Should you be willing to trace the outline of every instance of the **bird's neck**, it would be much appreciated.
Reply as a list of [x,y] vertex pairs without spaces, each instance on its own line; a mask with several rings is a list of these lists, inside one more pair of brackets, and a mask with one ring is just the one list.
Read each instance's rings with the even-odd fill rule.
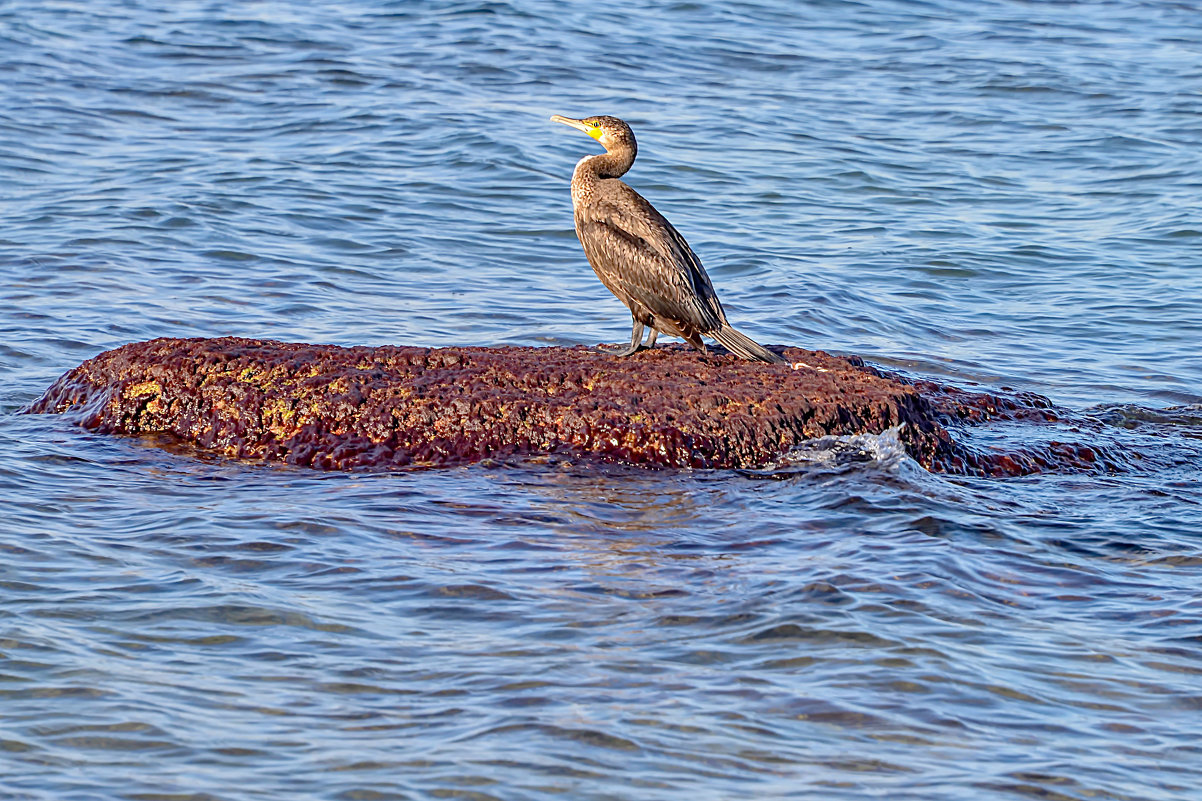
[[577,164],[573,173],[572,184],[573,201],[577,203],[591,196],[597,182],[603,179],[618,178],[629,170],[634,160],[635,154],[634,149],[624,149],[620,151],[588,156],[581,159]]

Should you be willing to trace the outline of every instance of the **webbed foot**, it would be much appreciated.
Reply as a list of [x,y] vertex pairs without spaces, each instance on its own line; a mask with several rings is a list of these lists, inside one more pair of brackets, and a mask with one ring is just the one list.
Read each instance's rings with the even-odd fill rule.
[[641,345],[632,346],[622,345],[612,345],[614,346],[598,345],[595,349],[600,352],[617,357],[623,357],[631,355],[642,349]]
[[[641,342],[645,324],[633,319],[631,340],[629,346],[608,346],[602,345],[597,347],[598,351],[618,357],[623,357],[631,355],[637,352],[641,349]],[[649,339],[653,344],[655,336],[655,329],[652,329],[652,333]]]

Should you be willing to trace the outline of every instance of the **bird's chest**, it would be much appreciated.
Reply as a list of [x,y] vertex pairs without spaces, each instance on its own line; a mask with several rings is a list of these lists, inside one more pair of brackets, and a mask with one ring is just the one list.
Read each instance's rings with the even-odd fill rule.
[[594,195],[595,181],[581,176],[578,174],[573,176],[571,184],[571,192],[573,207],[577,210],[591,201]]

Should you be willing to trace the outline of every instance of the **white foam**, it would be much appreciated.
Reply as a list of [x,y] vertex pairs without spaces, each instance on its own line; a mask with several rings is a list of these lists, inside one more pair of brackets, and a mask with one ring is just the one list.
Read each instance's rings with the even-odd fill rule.
[[877,434],[862,434],[843,436],[832,435],[805,441],[792,449],[781,459],[781,466],[792,465],[798,466],[839,467],[855,464],[874,464],[881,467],[892,467],[909,458],[899,436],[904,423]]

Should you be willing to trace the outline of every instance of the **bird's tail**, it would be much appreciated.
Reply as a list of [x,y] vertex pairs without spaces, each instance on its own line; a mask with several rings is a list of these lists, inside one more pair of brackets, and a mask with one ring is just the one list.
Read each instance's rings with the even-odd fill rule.
[[728,324],[725,324],[719,329],[708,334],[732,352],[745,359],[773,363],[787,363],[784,358],[760,345]]

